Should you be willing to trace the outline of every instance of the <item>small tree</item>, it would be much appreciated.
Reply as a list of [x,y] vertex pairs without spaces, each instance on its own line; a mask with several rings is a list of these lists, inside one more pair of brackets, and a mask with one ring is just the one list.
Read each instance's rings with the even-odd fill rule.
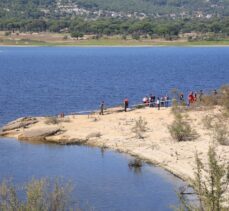
[[85,35],[83,33],[77,32],[72,32],[71,35],[71,37],[76,38],[77,38],[77,41],[80,37],[81,38]]
[[190,205],[186,199],[183,194],[179,194],[181,205],[178,210],[185,210],[191,211],[195,210],[200,211],[216,211],[229,210],[223,206],[227,200],[224,194],[228,191],[229,177],[229,166],[219,162],[219,158],[216,153],[215,147],[210,145],[208,152],[208,166],[205,166],[196,152],[196,156],[195,154],[196,160],[196,166],[195,177],[192,183],[198,197],[199,201],[199,205]]

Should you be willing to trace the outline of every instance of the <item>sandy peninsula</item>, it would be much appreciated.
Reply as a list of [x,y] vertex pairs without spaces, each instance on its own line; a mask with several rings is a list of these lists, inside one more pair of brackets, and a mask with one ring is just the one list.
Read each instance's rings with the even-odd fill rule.
[[[134,109],[124,113],[122,108],[114,108],[106,110],[105,115],[100,115],[96,112],[89,115],[71,115],[60,118],[50,117],[31,117],[21,118],[5,125],[1,130],[1,136],[14,138],[25,141],[37,141],[50,142],[60,144],[82,144],[115,150],[129,154],[154,164],[160,166],[187,181],[194,177],[195,161],[195,153],[198,153],[203,162],[207,162],[207,157],[208,147],[212,142],[212,132],[204,127],[203,118],[207,115],[219,112],[216,108],[208,110],[190,111],[187,112],[189,122],[199,135],[195,141],[178,142],[172,139],[167,126],[174,120],[174,116],[171,111],[171,108],[163,108],[159,109],[146,107],[141,109]],[[146,129],[141,138],[137,137],[133,130],[134,125],[140,117],[147,123]],[[218,145],[217,150],[223,161],[229,161],[229,146]]]

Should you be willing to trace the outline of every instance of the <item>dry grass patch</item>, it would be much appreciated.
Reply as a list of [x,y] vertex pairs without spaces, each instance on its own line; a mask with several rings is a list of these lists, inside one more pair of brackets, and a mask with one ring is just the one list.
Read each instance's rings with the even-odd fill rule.
[[219,143],[219,144],[229,146],[229,132],[228,125],[226,123],[222,122],[218,122],[214,125],[213,132],[213,139]]
[[49,117],[46,117],[45,121],[45,125],[46,124],[50,125],[57,124],[64,122],[70,122],[70,119],[65,117],[59,117],[61,118],[58,117],[53,116]]
[[135,135],[135,137],[140,139],[144,139],[144,134],[147,130],[147,121],[145,120],[141,117],[138,118],[140,119],[135,120],[134,126],[132,127],[132,131]]

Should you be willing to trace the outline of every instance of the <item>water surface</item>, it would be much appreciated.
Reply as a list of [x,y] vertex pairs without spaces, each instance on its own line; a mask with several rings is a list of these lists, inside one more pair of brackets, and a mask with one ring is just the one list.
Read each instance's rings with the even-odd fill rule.
[[200,47],[196,48],[190,47],[171,47],[137,48],[133,47],[129,48],[113,48],[55,47],[36,47],[14,48],[0,47],[0,123],[9,121],[21,116],[35,115],[50,115],[62,112],[68,113],[82,110],[97,109],[101,100],[105,100],[105,103],[110,106],[120,104],[125,97],[129,97],[130,103],[135,103],[141,101],[142,97],[151,93],[158,95],[164,95],[173,88],[178,88],[186,93],[192,90],[211,90],[220,87],[221,85],[229,82],[229,47]]
[[97,148],[92,148],[80,146],[66,146],[38,144],[35,145],[10,139],[0,139],[0,181],[4,178],[12,178],[16,184],[23,184],[27,181],[31,180],[32,175],[36,178],[41,178],[46,177],[52,179],[57,177],[62,178],[66,181],[72,181],[75,190],[73,194],[73,198],[82,208],[86,208],[90,207],[100,211],[115,210],[135,211],[142,210],[160,210],[162,211],[171,210],[170,205],[175,205],[178,203],[175,191],[179,186],[184,184],[183,182],[172,175],[161,169],[146,164],[142,167],[140,172],[129,169],[128,162],[132,158],[126,155],[109,151],[102,152]]

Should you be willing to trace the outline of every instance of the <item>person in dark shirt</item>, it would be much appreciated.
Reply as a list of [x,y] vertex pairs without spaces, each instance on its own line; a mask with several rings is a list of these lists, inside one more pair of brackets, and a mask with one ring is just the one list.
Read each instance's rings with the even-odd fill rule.
[[129,105],[129,101],[128,98],[125,98],[124,101],[124,111],[126,112]]
[[100,105],[100,115],[104,115],[104,101],[102,101]]

